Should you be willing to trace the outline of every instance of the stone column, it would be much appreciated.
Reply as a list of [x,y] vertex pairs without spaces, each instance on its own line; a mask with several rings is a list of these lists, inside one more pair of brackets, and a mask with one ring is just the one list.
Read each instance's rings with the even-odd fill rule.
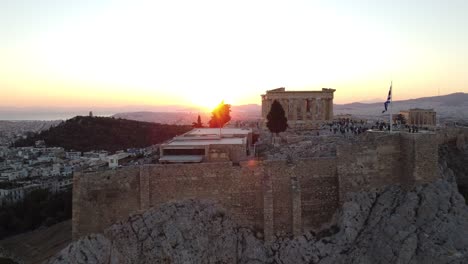
[[301,99],[302,108],[302,112],[303,120],[306,121],[307,119],[307,99]]
[[306,119],[306,103],[305,99],[301,98],[299,100],[298,98],[299,108],[300,109],[298,109],[302,118],[301,117],[301,121],[305,121]]
[[327,98],[323,98],[322,100],[323,112],[323,120],[326,120],[328,116],[328,107]]
[[325,119],[328,120],[330,119],[330,100],[331,99],[327,98],[325,100],[325,109],[326,107]]
[[265,118],[266,118],[266,103],[265,96],[262,96],[262,117]]
[[297,121],[297,101],[296,99],[292,99],[292,103],[293,109],[292,107],[293,113],[293,120],[291,121],[295,121],[293,122]]
[[332,120],[333,120],[334,115],[333,110],[333,98],[329,98],[329,119]]
[[316,106],[317,114],[317,120],[321,120],[322,118],[322,100],[321,98],[317,98],[316,104],[317,108]]
[[327,104],[326,99],[322,99],[322,120],[326,120],[327,116]]
[[311,117],[312,121],[315,121],[316,119],[316,100],[317,99],[313,98],[311,100]]
[[288,118],[289,108],[289,104],[288,99],[282,99],[282,104],[281,104],[284,110],[286,118],[287,116]]

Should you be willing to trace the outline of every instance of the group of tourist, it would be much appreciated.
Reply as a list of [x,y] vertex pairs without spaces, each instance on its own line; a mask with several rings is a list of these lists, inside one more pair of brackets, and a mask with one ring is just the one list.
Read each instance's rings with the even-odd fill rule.
[[376,130],[378,129],[380,131],[390,130],[390,126],[385,122],[381,121],[376,121],[376,122],[372,127],[371,125],[371,129]]
[[416,133],[420,130],[419,129],[417,126],[413,125],[412,126],[406,125],[406,129],[407,128],[409,133]]
[[355,121],[351,120],[348,118],[344,119],[340,119],[331,123],[328,124],[330,132],[334,132],[332,133],[335,134],[339,133],[344,136],[351,135],[358,135],[368,130],[364,121],[363,120],[359,121]]

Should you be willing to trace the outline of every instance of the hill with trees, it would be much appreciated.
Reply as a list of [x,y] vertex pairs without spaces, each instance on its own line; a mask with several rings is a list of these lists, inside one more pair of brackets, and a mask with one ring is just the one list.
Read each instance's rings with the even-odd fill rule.
[[12,144],[16,147],[33,146],[37,140],[44,140],[47,146],[53,146],[62,147],[68,150],[86,151],[95,150],[103,150],[112,151],[122,150],[130,148],[140,148],[163,142],[175,136],[186,132],[190,130],[192,126],[186,125],[172,125],[144,122],[106,117],[77,116],[39,133],[32,134],[25,139],[21,139]]
[[18,202],[14,204],[5,206],[0,208],[0,239],[8,236],[17,234],[36,229],[41,226],[50,226],[57,223],[71,218],[72,212],[72,191],[70,190],[58,193],[52,193],[47,190],[39,189],[31,192],[25,195],[24,200]]

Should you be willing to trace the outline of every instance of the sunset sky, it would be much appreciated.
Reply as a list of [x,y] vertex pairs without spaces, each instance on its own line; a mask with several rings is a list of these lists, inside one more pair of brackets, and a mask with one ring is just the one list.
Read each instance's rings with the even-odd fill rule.
[[210,107],[222,100],[232,104],[260,103],[260,95],[266,90],[283,86],[292,90],[312,90],[327,87],[336,89],[335,104],[380,99],[385,102],[389,84],[393,79],[395,100],[437,95],[458,92],[468,92],[468,0],[411,0],[378,1],[374,0],[320,1],[224,1],[220,0],[206,1],[139,1],[5,0],[0,2],[0,106],[7,107],[41,106],[46,107],[85,106],[158,105],[191,105]]

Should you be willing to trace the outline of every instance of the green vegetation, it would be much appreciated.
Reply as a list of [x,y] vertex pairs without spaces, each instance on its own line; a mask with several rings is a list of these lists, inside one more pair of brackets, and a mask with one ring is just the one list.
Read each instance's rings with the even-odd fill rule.
[[201,119],[200,115],[198,115],[197,122],[193,122],[192,125],[193,128],[202,128],[204,127],[202,122]]
[[212,115],[210,120],[209,121],[209,127],[212,128],[218,128],[222,127],[231,120],[230,111],[231,105],[229,104],[225,104],[223,100],[212,112]]
[[33,146],[36,140],[44,140],[47,146],[53,146],[62,147],[68,150],[86,151],[97,150],[117,151],[132,148],[141,148],[164,142],[165,141],[190,130],[191,126],[172,125],[135,121],[123,119],[117,119],[106,117],[101,117],[77,116],[38,134],[34,134],[24,139],[20,139],[12,145],[16,147]]
[[57,223],[71,218],[72,212],[72,190],[54,194],[46,190],[39,189],[31,192],[25,196],[24,200],[11,205],[0,208],[0,239],[9,236],[36,229],[41,226],[50,226]]
[[276,100],[274,100],[271,107],[270,111],[267,116],[267,126],[270,131],[270,132],[278,134],[278,133],[283,132],[288,128],[287,119],[285,116],[285,112],[283,108],[280,103]]

